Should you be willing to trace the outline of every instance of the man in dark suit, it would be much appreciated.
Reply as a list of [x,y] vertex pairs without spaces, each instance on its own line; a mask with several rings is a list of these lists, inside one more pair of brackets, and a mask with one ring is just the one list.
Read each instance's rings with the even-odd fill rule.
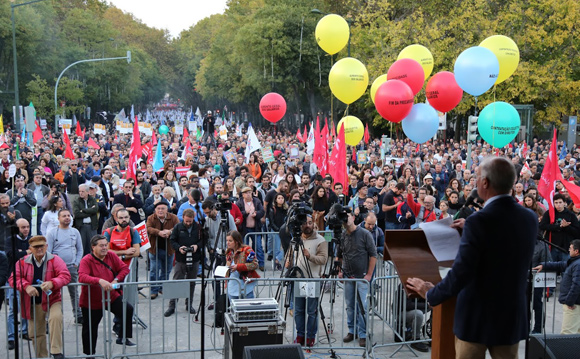
[[138,210],[143,208],[143,204],[139,197],[134,195],[134,183],[131,179],[126,181],[123,185],[123,192],[119,194],[114,196],[114,204],[121,203],[129,213],[131,221],[137,224],[141,222],[142,220]]
[[464,219],[457,220],[452,226],[463,229],[459,250],[450,273],[436,286],[417,278],[408,278],[407,287],[421,295],[431,306],[435,306],[452,297],[457,296],[454,324],[454,331],[456,338],[456,358],[485,358],[486,350],[489,350],[492,358],[516,358],[518,353],[518,343],[527,337],[529,321],[527,310],[526,281],[532,258],[538,227],[537,216],[517,203],[509,194],[515,182],[516,174],[515,168],[509,160],[499,157],[488,157],[477,169],[477,187],[479,196],[486,201],[483,209]]

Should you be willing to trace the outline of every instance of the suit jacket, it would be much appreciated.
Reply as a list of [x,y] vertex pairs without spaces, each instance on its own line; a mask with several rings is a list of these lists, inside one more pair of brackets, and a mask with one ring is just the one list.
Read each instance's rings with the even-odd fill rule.
[[[140,196],[135,196],[135,194],[133,199],[123,193],[114,196],[114,204],[120,203],[126,208],[133,207],[137,209],[142,209],[143,205],[140,199]],[[129,214],[132,221],[137,224],[141,222],[139,213],[131,212],[130,210]]]
[[512,345],[527,337],[529,323],[527,309],[528,300],[526,294],[527,278],[530,267],[538,229],[538,222],[536,214],[518,204],[511,196],[503,196],[496,199],[477,212],[467,218],[463,230],[459,250],[452,268],[446,277],[426,294],[429,305],[436,305],[457,294],[457,301],[454,320],[454,333],[460,340],[483,344],[487,346]]
[[107,187],[110,191],[111,197],[114,197],[114,193],[112,184],[110,181],[107,185],[103,179],[100,184],[101,192],[102,195],[107,208],[109,210],[113,207],[110,203],[109,191],[108,193],[107,191]]

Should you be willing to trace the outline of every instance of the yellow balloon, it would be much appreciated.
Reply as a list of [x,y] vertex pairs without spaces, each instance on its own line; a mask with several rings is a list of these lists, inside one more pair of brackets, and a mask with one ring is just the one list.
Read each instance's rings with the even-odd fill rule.
[[501,35],[496,35],[489,37],[482,41],[479,46],[484,47],[492,51],[498,59],[500,67],[499,74],[495,83],[498,84],[504,81],[514,73],[519,63],[520,55],[517,44],[509,37]]
[[418,62],[423,68],[426,80],[432,72],[434,64],[433,56],[429,49],[421,45],[417,44],[413,44],[408,46],[401,51],[398,56],[397,60],[404,58],[409,58],[414,60]]
[[332,92],[339,100],[347,104],[351,104],[362,96],[368,87],[368,73],[364,64],[355,58],[348,57],[340,60],[334,64],[329,73],[329,85]]
[[329,14],[320,19],[315,30],[315,37],[318,44],[324,51],[331,55],[338,53],[341,50],[347,45],[350,34],[349,25],[343,17],[335,14]]
[[355,146],[361,141],[364,135],[364,127],[360,119],[354,116],[346,116],[340,120],[337,126],[337,133],[339,132],[341,125],[345,124],[344,125],[345,137],[345,141],[348,145]]
[[371,99],[374,104],[375,102],[375,96],[378,89],[383,83],[387,81],[387,74],[385,74],[380,76],[375,79],[371,86],[370,93]]

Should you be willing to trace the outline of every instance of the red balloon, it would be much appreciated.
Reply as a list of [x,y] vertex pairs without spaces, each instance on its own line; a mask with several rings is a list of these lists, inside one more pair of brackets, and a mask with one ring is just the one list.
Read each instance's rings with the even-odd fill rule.
[[447,71],[443,71],[434,75],[428,82],[426,88],[426,97],[432,107],[441,112],[447,112],[455,108],[459,104],[462,99],[463,91],[456,82],[454,74]]
[[414,95],[410,87],[404,82],[400,80],[388,80],[379,87],[375,95],[375,106],[380,115],[387,120],[396,123],[402,121],[411,111],[414,101]]
[[398,60],[392,64],[387,73],[387,80],[400,80],[406,83],[411,89],[414,96],[422,89],[425,78],[425,74],[421,65],[415,60],[407,58]]
[[285,114],[287,107],[285,99],[281,95],[277,93],[271,92],[263,96],[261,100],[259,105],[260,111],[263,117],[270,122],[275,123],[282,119]]

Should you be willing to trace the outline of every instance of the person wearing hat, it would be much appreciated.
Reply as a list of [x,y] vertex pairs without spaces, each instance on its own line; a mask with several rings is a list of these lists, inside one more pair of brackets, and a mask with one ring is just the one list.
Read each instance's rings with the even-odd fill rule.
[[50,355],[56,359],[64,359],[63,352],[63,321],[61,288],[69,284],[71,277],[64,261],[59,257],[48,252],[47,239],[43,236],[34,236],[29,241],[29,247],[32,253],[19,260],[16,266],[16,272],[11,275],[8,283],[14,283],[14,275],[16,279],[16,290],[21,291],[21,314],[23,318],[28,320],[29,328],[29,337],[33,338],[36,357],[43,358],[50,357],[47,348],[47,322],[46,318],[48,313],[48,332],[50,336]]
[[[236,204],[240,209],[244,219],[242,225],[242,233],[245,237],[248,233],[259,232],[261,227],[261,219],[265,214],[264,208],[259,199],[252,196],[252,188],[248,187],[244,187],[242,190],[242,196]],[[264,271],[264,252],[262,246],[262,240],[260,236],[252,236],[252,246],[257,255],[260,270]]]

